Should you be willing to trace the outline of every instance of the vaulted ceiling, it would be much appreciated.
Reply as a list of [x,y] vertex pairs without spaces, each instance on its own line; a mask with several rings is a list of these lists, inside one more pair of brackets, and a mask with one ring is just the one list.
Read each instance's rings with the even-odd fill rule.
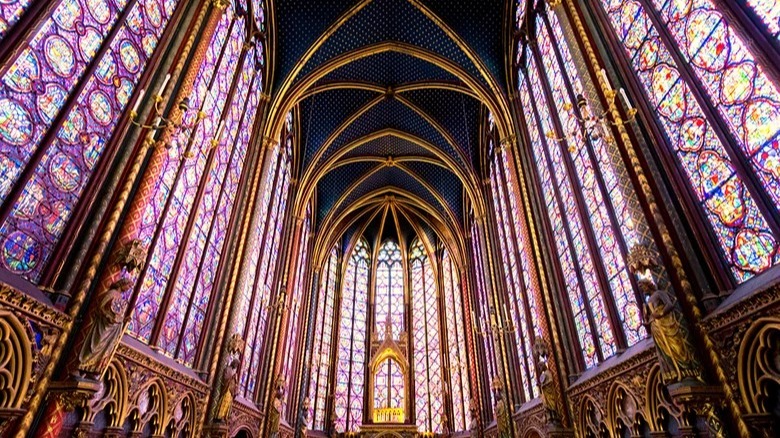
[[355,233],[376,234],[388,217],[394,217],[395,227],[412,228],[415,234],[447,236],[462,235],[466,207],[477,191],[480,172],[481,137],[486,111],[506,107],[506,59],[511,2],[504,0],[342,0],[277,0],[272,2],[271,19],[274,71],[271,87],[271,117],[279,120],[289,108],[297,108],[299,150],[296,155],[304,194],[298,199],[299,205],[317,194],[316,227],[330,231],[332,241]]

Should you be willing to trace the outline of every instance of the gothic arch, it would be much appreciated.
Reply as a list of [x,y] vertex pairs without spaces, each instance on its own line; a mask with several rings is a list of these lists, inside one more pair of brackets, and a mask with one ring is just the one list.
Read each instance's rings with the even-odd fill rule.
[[642,424],[646,424],[646,420],[642,408],[642,403],[633,391],[625,385],[618,382],[614,382],[608,393],[608,404],[607,402],[609,428],[610,432],[617,436],[621,436],[620,429],[627,428],[633,436],[635,429]]
[[31,378],[32,368],[32,354],[29,340],[25,332],[24,327],[17,317],[9,312],[0,312],[0,410],[20,408],[26,396]]
[[579,437],[588,438],[600,438],[604,436],[610,436],[608,427],[606,423],[607,419],[599,403],[590,396],[585,396],[581,402],[577,428],[577,433]]
[[101,384],[101,388],[95,402],[90,405],[89,410],[89,415],[93,418],[103,412],[105,416],[105,428],[120,428],[124,418],[128,403],[128,389],[127,376],[124,367],[115,360],[110,363],[103,377]]
[[778,398],[780,394],[780,318],[761,318],[753,323],[747,331],[743,339],[737,358],[737,375],[739,388],[747,415],[756,417],[755,422],[777,422]]

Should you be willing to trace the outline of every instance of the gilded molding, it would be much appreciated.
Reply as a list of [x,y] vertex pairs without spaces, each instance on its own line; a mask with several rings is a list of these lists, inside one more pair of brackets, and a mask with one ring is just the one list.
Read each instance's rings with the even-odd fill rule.
[[71,318],[66,314],[59,311],[58,310],[43,303],[21,291],[15,289],[8,285],[0,283],[0,302],[28,317],[40,320],[60,328],[71,322]]

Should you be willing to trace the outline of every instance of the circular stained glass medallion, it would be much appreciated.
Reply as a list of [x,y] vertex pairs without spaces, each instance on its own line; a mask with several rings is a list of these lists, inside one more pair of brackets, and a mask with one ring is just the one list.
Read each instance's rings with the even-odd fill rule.
[[109,6],[109,2],[102,0],[87,0],[88,8],[91,14],[96,20],[102,24],[107,24],[111,18],[112,14]]
[[3,82],[15,91],[22,92],[29,92],[32,88],[33,81],[39,79],[40,72],[39,67],[39,60],[33,51],[28,48],[24,50],[5,75]]
[[14,101],[6,98],[7,99],[0,99],[0,137],[7,142],[14,145],[22,145],[28,142],[32,134],[33,127],[29,113],[20,105]]
[[146,16],[150,22],[155,28],[159,28],[161,26],[163,17],[158,3],[156,0],[146,0],[145,5]]
[[44,52],[48,63],[56,74],[65,77],[69,76],[73,72],[75,65],[75,60],[74,53],[71,47],[65,39],[57,35],[52,35],[45,42]]
[[112,120],[112,109],[110,99],[104,92],[97,90],[90,94],[89,101],[90,112],[95,120],[100,124],[105,126],[110,124]]
[[80,2],[76,1],[70,1],[66,2],[62,2],[52,15],[55,22],[61,27],[67,30],[73,30],[76,23],[81,21],[82,14]]
[[66,192],[71,192],[77,188],[81,179],[80,170],[75,162],[69,157],[63,153],[58,153],[50,160],[49,169],[51,179],[57,187]]
[[83,129],[85,124],[83,115],[80,109],[76,109],[70,113],[68,117],[64,122],[60,130],[58,137],[65,142],[69,144],[75,144],[79,141],[79,136]]
[[38,263],[41,257],[40,250],[35,239],[20,231],[15,231],[8,236],[2,245],[3,255],[3,264],[11,271],[15,273],[26,273],[32,271]]
[[120,43],[120,56],[123,64],[129,72],[133,73],[137,73],[140,68],[141,60],[137,50],[135,46],[129,40],[125,40]]
[[36,102],[38,107],[38,111],[41,117],[47,124],[52,122],[54,118],[62,107],[67,96],[66,90],[60,85],[55,83],[47,84],[45,93],[37,97]]
[[97,52],[101,45],[103,38],[99,31],[92,27],[86,27],[84,32],[79,39],[79,47],[85,59],[92,59]]

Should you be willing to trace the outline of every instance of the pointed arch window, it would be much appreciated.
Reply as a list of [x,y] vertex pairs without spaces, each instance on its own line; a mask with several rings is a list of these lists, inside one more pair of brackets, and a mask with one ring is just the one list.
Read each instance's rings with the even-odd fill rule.
[[533,399],[539,395],[538,391],[535,364],[532,352],[532,343],[535,337],[541,337],[537,302],[538,282],[529,247],[528,232],[524,219],[518,205],[517,187],[512,162],[511,151],[502,150],[494,147],[495,132],[491,132],[489,147],[492,151],[493,159],[491,165],[491,184],[492,196],[498,227],[499,243],[503,265],[506,271],[509,303],[509,315],[515,328],[515,342],[517,347],[522,389],[526,401]]
[[401,251],[397,243],[393,241],[385,241],[380,248],[377,259],[375,302],[375,331],[377,339],[384,339],[385,321],[389,317],[391,322],[393,339],[400,339],[401,332],[405,330],[404,313],[404,277]]
[[249,260],[248,264],[250,268],[244,281],[239,315],[249,315],[249,318],[239,318],[236,331],[243,334],[246,341],[239,385],[239,395],[251,400],[256,397],[257,387],[256,383],[259,378],[269,309],[274,297],[269,285],[275,284],[277,262],[282,229],[285,217],[290,180],[290,160],[292,149],[292,124],[288,124],[282,136],[283,143],[274,147],[269,158],[269,165],[261,198],[262,202],[257,205],[254,220],[254,232],[250,241]]
[[356,431],[363,420],[363,406],[365,379],[364,375],[366,360],[367,309],[370,259],[368,243],[361,238],[357,243],[349,259],[342,283],[342,293],[340,305],[340,323],[338,340],[336,377],[334,395],[334,410],[336,431],[340,433]]
[[[145,219],[141,225],[140,238],[149,245],[150,260],[139,281],[139,296],[128,331],[142,341],[158,347],[164,353],[189,365],[194,365],[215,281],[239,183],[258,103],[257,92],[262,89],[255,47],[241,48],[246,37],[244,20],[228,11],[223,16],[213,37],[203,66],[190,96],[190,104],[207,115],[194,132],[183,130],[178,133],[175,147],[188,159],[172,156],[162,166],[163,181],[147,206],[146,218],[160,217],[160,224]],[[208,136],[223,123],[225,135],[213,140]]]
[[[539,13],[534,16],[536,45],[518,46],[526,54],[518,58],[526,62],[518,68],[518,83],[521,105],[529,110],[520,116],[525,119],[537,172],[553,234],[577,335],[578,347],[582,350],[584,366],[589,367],[636,343],[647,335],[639,316],[640,296],[633,277],[629,274],[626,262],[628,251],[637,243],[652,244],[646,237],[647,226],[619,155],[603,136],[586,135],[579,125],[576,101],[583,92],[584,86],[555,13]],[[510,203],[497,209],[511,209],[512,199],[507,196],[503,201]],[[493,166],[504,166],[500,161]]]
[[411,276],[412,339],[414,355],[413,363],[415,380],[415,410],[417,426],[420,432],[441,433],[444,412],[442,390],[442,369],[438,297],[435,272],[430,259],[420,240],[416,238],[412,243],[409,256]]
[[[284,338],[285,342],[284,350],[285,354],[283,376],[295,376],[300,375],[300,364],[302,348],[305,340],[301,338],[304,334],[300,332],[303,321],[302,314],[305,298],[309,291],[306,285],[308,274],[307,270],[311,217],[311,206],[307,207],[298,245],[297,259],[295,263],[294,286],[291,298],[291,312],[288,321],[287,333]],[[294,407],[297,401],[297,382],[291,378],[288,394],[283,400],[282,407],[282,412],[286,412],[289,406]],[[287,413],[288,423],[293,424],[297,420],[295,409],[291,409]]]
[[469,380],[466,335],[467,325],[464,317],[463,296],[463,290],[456,267],[452,260],[449,251],[445,249],[442,253],[441,262],[442,268],[442,287],[444,298],[445,319],[447,338],[446,346],[449,364],[449,379],[451,390],[453,424],[450,431],[464,431],[471,427],[468,421],[470,410],[470,384]]
[[[780,153],[780,91],[765,72],[777,66],[760,65],[752,51],[758,49],[747,45],[725,15],[709,0],[696,0],[685,3],[685,9],[665,1],[631,1],[603,0],[592,6],[615,34],[667,141],[672,157],[685,177],[683,184],[690,191],[705,222],[705,228],[717,243],[719,256],[738,285],[779,262],[777,214],[780,203],[780,175],[777,171]],[[750,6],[765,21],[776,38],[780,13],[776,2],[749,1]]]
[[[137,86],[146,72],[179,2],[175,1],[141,0],[99,4],[93,8],[85,0],[62,0],[51,7],[50,13],[31,25],[28,37],[13,51],[14,55],[0,70],[0,266],[37,284],[59,267],[50,259],[54,253],[67,251],[72,239],[62,239],[68,229],[74,229],[77,209],[86,208],[89,202],[80,203],[88,187],[100,185],[95,177],[98,167],[107,166],[105,154],[124,112],[133,98],[137,98]],[[0,3],[0,42],[31,2],[19,0]]]
[[333,247],[323,270],[318,294],[317,307],[318,311],[315,322],[311,375],[308,393],[312,404],[313,414],[313,430],[327,430],[326,423],[326,411],[328,388],[331,370],[332,342],[334,323],[334,306],[339,283],[338,275],[339,260],[337,248]]

